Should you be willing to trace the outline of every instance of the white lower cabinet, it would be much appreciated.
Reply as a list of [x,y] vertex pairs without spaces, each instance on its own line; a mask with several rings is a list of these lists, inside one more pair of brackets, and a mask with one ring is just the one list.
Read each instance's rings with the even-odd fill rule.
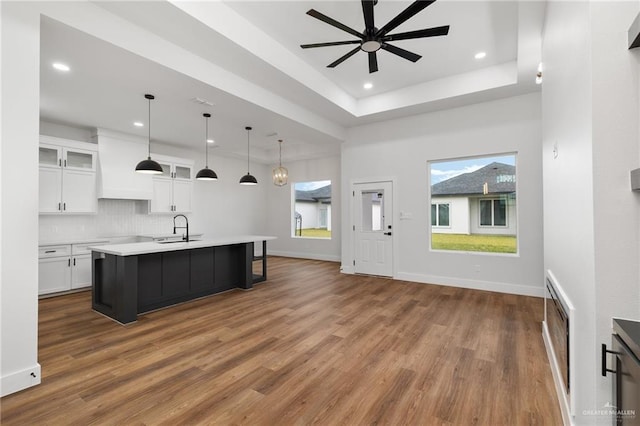
[[49,294],[83,288],[91,286],[91,253],[88,247],[94,245],[98,245],[107,243],[107,241],[98,241],[90,243],[51,245],[44,245],[39,247],[39,295]]
[[72,257],[72,264],[71,289],[75,289],[80,288],[87,287],[91,286],[91,255],[81,255]]
[[49,258],[39,259],[39,295],[70,290],[71,273],[70,258],[65,257],[63,258]]

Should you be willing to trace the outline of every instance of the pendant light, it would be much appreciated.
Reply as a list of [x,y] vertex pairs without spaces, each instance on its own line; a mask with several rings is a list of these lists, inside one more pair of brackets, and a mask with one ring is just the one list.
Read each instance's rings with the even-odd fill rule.
[[239,183],[242,185],[257,185],[257,179],[253,176],[250,173],[249,165],[250,161],[249,151],[250,143],[250,132],[252,129],[252,127],[244,127],[247,131],[247,152],[248,150],[247,159],[247,174],[241,177]]
[[273,169],[273,183],[277,186],[281,187],[287,185],[288,181],[288,170],[282,166],[282,140],[278,140],[279,144],[279,167]]
[[203,117],[205,117],[205,126],[206,130],[205,137],[205,141],[206,163],[205,168],[202,169],[197,173],[196,178],[198,180],[206,180],[210,181],[217,180],[218,178],[216,173],[208,167],[208,122],[211,114],[207,113],[203,113]]
[[136,172],[147,174],[162,174],[163,172],[162,168],[159,163],[151,159],[150,154],[150,144],[151,140],[150,136],[151,124],[151,114],[150,110],[151,100],[155,99],[154,95],[146,94],[144,96],[148,101],[148,158],[139,162],[136,167]]

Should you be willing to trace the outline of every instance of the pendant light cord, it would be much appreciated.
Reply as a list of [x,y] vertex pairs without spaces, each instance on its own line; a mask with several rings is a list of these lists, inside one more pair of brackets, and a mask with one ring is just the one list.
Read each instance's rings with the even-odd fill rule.
[[206,151],[206,168],[208,168],[208,143],[209,145],[208,138],[208,125],[209,117],[206,117],[205,115],[206,129],[205,145]]
[[148,102],[148,157],[150,160],[150,145],[151,141],[150,137],[151,119],[151,115],[150,108],[151,100],[149,97]]
[[279,167],[282,167],[282,140],[279,140]]
[[251,129],[247,128],[247,143],[248,149],[247,164],[248,162],[247,171],[248,176],[250,173],[250,135],[249,137],[250,130]]

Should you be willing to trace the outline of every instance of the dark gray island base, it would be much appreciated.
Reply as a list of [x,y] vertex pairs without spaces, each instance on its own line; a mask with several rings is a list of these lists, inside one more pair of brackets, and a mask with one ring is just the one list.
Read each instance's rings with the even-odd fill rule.
[[[262,241],[262,257],[254,257],[254,241],[218,245],[220,241],[214,241],[209,244],[205,241],[172,244],[163,245],[158,247],[159,243],[138,243],[115,246],[104,246],[92,247],[92,308],[97,311],[123,324],[135,322],[138,314],[237,288],[246,290],[251,289],[254,283],[265,281],[267,268],[266,239]],[[253,275],[253,260],[262,260],[262,275]],[[117,252],[125,246],[138,246],[129,251],[124,250]]]

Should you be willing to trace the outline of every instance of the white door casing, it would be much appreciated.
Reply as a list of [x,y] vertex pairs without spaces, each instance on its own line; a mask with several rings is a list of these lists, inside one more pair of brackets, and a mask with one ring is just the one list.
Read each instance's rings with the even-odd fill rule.
[[354,272],[365,274],[393,277],[393,231],[392,227],[393,219],[393,186],[391,181],[380,182],[358,183],[353,185],[354,209]]

